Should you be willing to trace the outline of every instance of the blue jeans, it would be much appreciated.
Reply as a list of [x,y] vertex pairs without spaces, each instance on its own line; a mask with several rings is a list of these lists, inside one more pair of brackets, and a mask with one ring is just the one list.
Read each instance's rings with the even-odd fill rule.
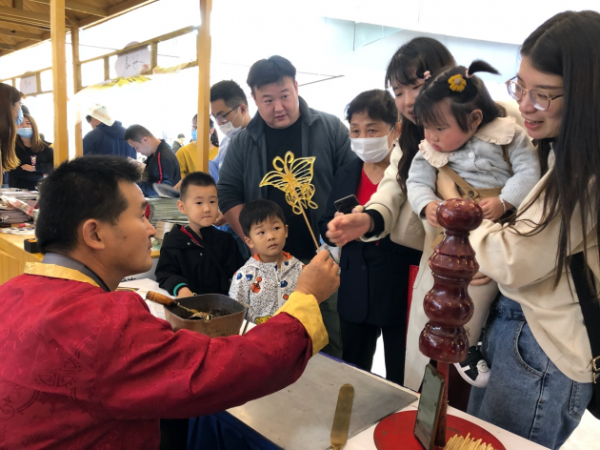
[[526,321],[520,305],[507,297],[501,296],[491,311],[482,350],[485,358],[491,369],[491,376],[487,388],[472,388],[469,401],[468,413],[541,445],[554,449],[559,449],[579,423],[592,397],[592,383],[577,383],[562,374],[546,355],[535,339]]

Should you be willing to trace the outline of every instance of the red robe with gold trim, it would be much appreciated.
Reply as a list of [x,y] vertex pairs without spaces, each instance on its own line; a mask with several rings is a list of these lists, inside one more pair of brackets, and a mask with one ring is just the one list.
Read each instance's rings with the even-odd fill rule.
[[185,330],[174,333],[168,323],[152,316],[141,296],[132,292],[106,292],[90,283],[28,274],[14,278],[0,287],[0,428],[0,449],[26,448],[79,449],[150,449],[159,447],[159,418],[184,418],[214,413],[277,391],[295,381],[302,373],[314,350],[310,336],[302,322],[288,314],[280,314],[242,337],[212,338]]

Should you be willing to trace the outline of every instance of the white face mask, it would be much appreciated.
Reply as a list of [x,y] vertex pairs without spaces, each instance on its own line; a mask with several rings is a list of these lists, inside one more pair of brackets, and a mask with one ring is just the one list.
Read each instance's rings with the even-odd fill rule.
[[230,137],[240,130],[242,126],[238,127],[234,127],[232,122],[234,121],[237,116],[239,112],[240,108],[238,108],[238,110],[232,121],[229,122],[223,125],[219,125],[220,130],[227,136]]
[[226,123],[226,124],[219,126],[220,130],[227,136],[230,137],[240,130],[242,126],[238,127],[234,127],[231,122]]
[[385,159],[389,153],[390,149],[388,142],[388,135],[384,136],[371,138],[351,138],[351,147],[360,159],[367,163],[378,163]]

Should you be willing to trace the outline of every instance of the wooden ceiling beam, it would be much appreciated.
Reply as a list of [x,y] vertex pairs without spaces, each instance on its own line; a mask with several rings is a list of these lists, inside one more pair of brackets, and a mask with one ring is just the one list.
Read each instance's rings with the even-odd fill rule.
[[79,23],[80,28],[81,28],[93,25],[94,26],[120,15],[155,2],[156,0],[127,0],[111,7],[107,9],[108,16],[102,19],[98,19],[97,17],[89,17],[82,19]]
[[15,50],[15,46],[13,45],[6,44],[0,43],[0,49],[7,50]]
[[4,35],[12,37],[21,38],[38,41],[42,41],[42,35],[40,34],[31,33],[3,28],[0,28],[0,35]]
[[50,26],[49,24],[43,25],[36,25],[24,24],[20,21],[7,18],[3,17],[0,14],[0,25],[2,25],[2,22],[12,24],[16,24],[23,27],[28,27],[36,29],[48,31],[50,30]]
[[[89,5],[70,0],[65,0],[65,7],[67,10],[85,13],[101,17],[107,17],[109,14],[107,9]],[[51,0],[29,0],[40,4],[50,5]]]
[[[28,40],[18,44],[15,46],[15,50],[19,50],[21,49],[30,47],[40,42],[38,41],[34,41]],[[51,32],[46,32],[41,35],[41,40],[44,41],[50,39]]]
[[[6,7],[4,6],[0,6],[0,21],[15,23],[24,26],[41,27],[46,29],[50,29],[50,15],[48,14]],[[69,26],[79,26],[79,24],[76,20],[70,19],[65,19]]]
[[3,20],[4,18],[12,20],[27,25],[27,24],[40,25],[50,25],[50,16],[47,14],[24,10],[15,8],[11,8],[3,6],[0,6],[0,20]]

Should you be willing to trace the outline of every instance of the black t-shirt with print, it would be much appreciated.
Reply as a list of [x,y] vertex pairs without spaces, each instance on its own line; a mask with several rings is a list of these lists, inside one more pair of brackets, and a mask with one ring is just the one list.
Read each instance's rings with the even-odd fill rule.
[[[269,185],[267,198],[278,204],[282,209],[286,218],[286,222],[289,227],[289,233],[284,250],[299,259],[311,259],[315,254],[315,246],[306,223],[302,215],[295,215],[292,210],[291,206],[286,202],[284,192]],[[267,150],[267,171],[275,170],[272,164],[273,159],[279,156],[283,159],[286,152],[291,151],[296,158],[302,157],[302,146],[301,137],[302,121],[299,117],[296,122],[290,126],[284,129],[274,129],[265,124],[264,130],[265,134]],[[311,210],[306,210],[306,214],[310,221]]]

